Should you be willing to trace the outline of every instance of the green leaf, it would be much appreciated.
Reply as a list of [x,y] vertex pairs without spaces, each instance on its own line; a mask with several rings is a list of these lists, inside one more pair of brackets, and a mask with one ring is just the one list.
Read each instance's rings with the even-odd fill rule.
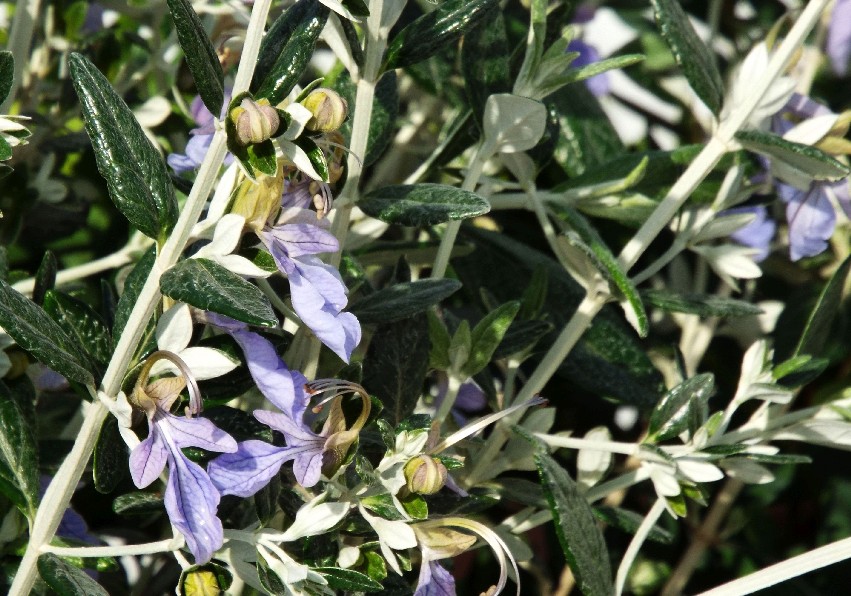
[[365,194],[357,204],[367,214],[388,223],[416,227],[434,225],[452,220],[460,220],[489,213],[490,207],[488,201],[474,193],[451,186],[440,184],[422,183],[423,184],[389,186],[374,190]]
[[46,251],[38,269],[36,272],[32,300],[37,305],[43,306],[46,292],[55,286],[56,275],[58,267],[57,261],[55,255],[50,251]]
[[14,59],[12,53],[9,51],[2,51],[0,54],[0,103],[4,102],[10,92],[14,78]]
[[444,48],[452,44],[484,18],[490,11],[498,8],[499,2],[495,0],[449,0],[442,3],[434,10],[420,17],[401,30],[389,44],[385,59],[384,70],[402,68],[425,60]]
[[534,458],[548,504],[553,516],[554,526],[566,559],[577,581],[577,585],[583,594],[591,596],[609,596],[614,593],[609,556],[604,539],[593,512],[575,482],[563,468],[547,453],[546,447],[520,427],[515,426],[514,430],[536,446]]
[[243,164],[248,166],[249,173],[256,177],[256,171],[269,176],[274,176],[277,171],[277,161],[274,143],[270,139],[260,143],[248,145],[238,152],[233,152]]
[[629,320],[636,328],[641,337],[646,337],[649,330],[649,321],[643,304],[636,288],[625,272],[621,270],[616,258],[611,252],[598,233],[581,214],[571,208],[563,207],[560,213],[590,251],[591,260],[626,303],[624,309],[629,308],[632,314]]
[[487,315],[474,327],[471,333],[471,344],[470,353],[463,367],[461,377],[471,377],[486,367],[489,363],[496,349],[501,342],[518,311],[520,307],[520,301],[513,301],[504,304]]
[[217,55],[199,17],[195,12],[188,0],[166,0],[174,22],[179,43],[183,50],[187,64],[192,75],[201,98],[210,113],[219,116],[224,102],[224,74]]
[[804,455],[786,454],[771,454],[749,453],[743,453],[741,457],[760,463],[783,465],[792,464],[807,464],[812,463],[812,458]]
[[847,257],[836,270],[820,294],[816,304],[811,313],[793,355],[797,356],[807,354],[814,356],[819,356],[832,330],[833,323],[839,311],[846,279],[851,268],[851,257]]
[[118,302],[115,313],[113,327],[113,340],[117,343],[125,327],[130,314],[138,299],[144,284],[151,270],[156,259],[156,247],[150,247],[143,255],[133,268],[124,283],[123,291]]
[[110,196],[117,207],[130,222],[146,235],[155,239],[164,239],[176,221],[178,210],[173,188],[163,158],[147,138],[130,109],[93,64],[80,54],[72,53],[69,59],[71,77],[80,100],[87,133],[92,142],[99,172],[106,180]]
[[5,161],[11,159],[12,155],[12,148],[8,141],[4,138],[0,136],[0,161]]
[[159,493],[144,492],[140,491],[130,493],[117,497],[113,502],[112,508],[113,512],[123,516],[142,516],[149,517],[153,514],[164,513],[163,495]]
[[[597,506],[592,508],[594,515],[599,519],[609,525],[615,527],[631,534],[636,532],[644,518],[640,514],[627,510],[615,507],[603,506]],[[662,544],[671,544],[674,539],[674,535],[657,525],[654,525],[647,536],[647,540]]]
[[750,316],[759,314],[763,312],[759,307],[745,301],[704,294],[680,294],[666,290],[645,290],[640,293],[646,303],[667,312],[678,312],[698,315],[702,317],[719,317]]
[[41,577],[48,586],[60,596],[108,596],[108,592],[94,580],[81,570],[53,554],[49,553],[40,555],[37,565]]
[[724,99],[724,87],[711,50],[699,39],[690,22],[687,15],[677,0],[651,0],[656,21],[662,35],[670,48],[675,59],[682,69],[683,73],[698,96],[715,115],[719,115]]
[[93,463],[92,470],[95,488],[99,492],[106,494],[111,493],[121,481],[128,477],[129,473],[128,459],[129,455],[126,445],[120,435],[117,419],[113,416],[108,416],[100,431],[93,455]]
[[745,148],[778,160],[798,171],[816,180],[837,180],[847,176],[851,173],[851,169],[819,149],[811,146],[786,140],[780,136],[769,132],[754,130],[747,130],[736,133],[736,138]]
[[[395,71],[389,71],[383,74],[376,85],[370,120],[366,154],[363,165],[367,167],[375,163],[391,143],[399,110],[399,101],[397,77]],[[348,73],[344,72],[336,81],[335,88],[347,101],[350,108],[355,105],[356,93],[356,85],[352,82]],[[349,117],[339,129],[349,145],[351,134],[352,120]]]
[[49,290],[45,296],[44,309],[75,341],[94,361],[102,365],[108,364],[112,354],[112,341],[108,327],[98,313],[85,303],[61,292]]
[[648,430],[647,442],[660,442],[677,436],[689,426],[689,419],[696,409],[705,409],[709,398],[715,391],[714,376],[710,373],[703,373],[684,381],[666,393],[651,413]]
[[[661,377],[648,358],[644,348],[638,341],[633,331],[623,321],[623,317],[611,307],[605,307],[595,318],[591,326],[556,373],[566,381],[590,393],[607,396],[619,403],[629,404],[651,409],[657,402],[662,388]],[[470,255],[453,259],[453,267],[466,288],[486,288],[501,302],[518,299],[531,283],[536,270],[542,271],[548,279],[547,292],[543,309],[556,330],[561,329],[566,324],[581,302],[585,292],[558,262],[552,258],[512,239],[503,233],[491,232],[470,226],[464,230],[462,239],[472,240],[477,248]],[[553,333],[540,341],[539,350],[546,350],[555,338]]]
[[368,295],[350,306],[349,311],[355,315],[362,324],[370,324],[389,323],[408,318],[429,309],[457,291],[461,287],[461,283],[456,280],[448,279],[423,279],[411,282],[401,283],[388,287]]
[[380,591],[384,588],[380,583],[371,578],[367,575],[348,569],[343,569],[335,567],[317,567],[312,570],[319,573],[327,580],[329,586],[335,590],[351,592],[373,592]]
[[291,593],[286,584],[269,566],[265,558],[259,552],[256,557],[257,562],[256,565],[258,575],[262,586],[266,590],[273,596],[285,596]]
[[327,15],[327,9],[315,0],[298,0],[278,17],[263,37],[251,86],[252,91],[256,91],[269,76],[282,51],[290,39],[307,23],[312,23],[314,19],[326,19],[322,15]]
[[427,313],[428,318],[430,346],[429,361],[429,368],[440,370],[448,370],[451,365],[449,355],[449,351],[451,340],[448,330],[443,322],[433,311],[429,310]]
[[[329,182],[329,170],[327,161],[324,153],[313,140],[307,137],[300,137],[293,142],[303,150],[304,150],[310,162],[317,174],[321,176],[322,181]],[[274,171],[268,175],[274,175]]]
[[163,294],[201,309],[221,314],[249,324],[270,327],[276,326],[278,321],[268,300],[257,287],[218,264],[207,259],[187,259],[175,265],[162,275],[160,285]]
[[37,447],[32,427],[5,384],[0,383],[0,453],[6,468],[3,475],[10,474],[10,478],[25,500],[25,507],[21,510],[30,520],[34,519],[38,501],[39,482],[38,477]]
[[[260,62],[252,84],[252,89],[256,88],[255,97],[259,99],[266,98],[273,106],[278,104],[288,95],[304,72],[313,54],[316,43],[328,17],[329,10],[318,2],[310,0],[301,0],[281,17],[270,30],[270,34],[261,46]],[[266,70],[269,61],[273,65]],[[293,16],[287,16],[293,10]]]
[[483,119],[486,100],[492,94],[510,92],[512,88],[509,69],[509,51],[506,31],[505,18],[500,10],[487,13],[481,22],[465,34],[461,50],[461,69],[464,76],[465,90],[477,123],[481,126]]
[[535,320],[528,321],[520,320],[514,320],[506,332],[502,340],[494,352],[492,358],[496,360],[522,353],[531,348],[546,335],[552,331],[554,327],[551,323],[545,321]]
[[88,363],[80,358],[79,349],[57,323],[53,321],[47,313],[15,290],[5,282],[0,281],[0,325],[21,347],[29,352],[38,360],[70,380],[90,386],[95,383]]
[[370,393],[378,397],[385,406],[381,416],[395,426],[412,413],[423,390],[423,382],[428,369],[429,355],[429,341],[427,316],[420,314],[406,320],[379,326],[376,330],[364,360],[363,375],[363,386],[369,388]]
[[781,385],[785,387],[797,387],[805,385],[819,376],[830,365],[830,361],[826,358],[814,358],[808,354],[803,354],[789,359],[779,364],[773,369],[772,374],[775,380]]

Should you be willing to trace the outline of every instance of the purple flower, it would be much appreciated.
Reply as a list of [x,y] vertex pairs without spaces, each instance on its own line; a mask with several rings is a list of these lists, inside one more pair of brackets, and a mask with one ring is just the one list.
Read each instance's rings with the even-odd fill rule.
[[277,225],[259,232],[260,238],[267,248],[281,271],[289,280],[293,308],[302,320],[320,340],[347,363],[361,338],[361,330],[359,322],[353,314],[341,311],[347,304],[346,288],[337,270],[312,255],[336,251],[339,245],[335,237],[322,226],[323,222],[312,212],[304,209],[290,208],[283,211]]
[[753,258],[757,262],[761,262],[767,257],[770,251],[770,244],[776,230],[776,223],[768,217],[767,207],[760,205],[730,209],[725,211],[725,215],[740,213],[753,213],[757,216],[753,221],[731,234],[731,238],[742,245],[758,249],[759,253]]
[[[580,68],[600,61],[601,57],[598,51],[593,47],[587,43],[578,39],[574,39],[568,44],[567,51],[572,52],[578,52],[579,56],[571,63],[571,67]],[[595,97],[600,97],[606,95],[610,92],[610,83],[607,73],[601,73],[585,80],[585,84]]]
[[826,43],[826,51],[834,71],[837,75],[844,76],[848,70],[849,58],[851,58],[851,0],[837,0],[832,11],[830,23],[828,29]]
[[[206,107],[200,97],[196,95],[190,106],[190,114],[197,125],[190,133],[191,137],[187,143],[184,154],[170,153],[167,158],[167,163],[178,174],[196,169],[200,166],[211,144],[215,129],[215,120],[212,114]],[[225,111],[230,101],[231,90],[226,88],[224,102],[222,109],[221,118],[224,118]],[[229,153],[225,157],[224,165],[229,165],[234,157]]]
[[844,179],[836,182],[813,181],[806,191],[783,183],[777,183],[778,193],[783,201],[787,203],[786,216],[789,227],[790,256],[793,262],[805,257],[817,255],[826,249],[836,223],[836,216],[831,199],[832,194],[846,213],[851,217],[851,195],[849,197],[848,180]]
[[[459,427],[464,426],[467,422],[469,415],[474,414],[482,410],[487,405],[487,398],[483,390],[474,380],[471,379],[461,384],[454,403],[450,412]],[[448,389],[448,380],[445,375],[441,375],[437,385],[437,393],[434,404],[435,409],[439,409],[444,399]]]
[[414,596],[455,596],[456,593],[454,577],[435,560],[423,560],[420,568],[420,572],[416,589]]
[[190,550],[194,556],[196,564],[207,563],[223,542],[223,527],[216,514],[220,497],[206,471],[183,454],[182,448],[196,447],[215,452],[235,452],[238,444],[231,436],[216,427],[210,420],[190,416],[200,410],[200,395],[195,394],[187,416],[175,416],[169,411],[185,384],[185,379],[170,377],[153,382],[143,390],[137,385],[133,400],[146,411],[149,423],[149,435],[132,452],[130,458],[131,477],[138,488],[144,488],[157,479],[168,464],[169,472],[165,496],[165,506],[171,522],[183,535]]

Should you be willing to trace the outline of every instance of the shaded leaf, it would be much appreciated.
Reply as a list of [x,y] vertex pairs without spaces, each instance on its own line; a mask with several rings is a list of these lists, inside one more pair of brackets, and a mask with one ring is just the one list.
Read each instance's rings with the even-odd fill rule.
[[846,279],[851,268],[851,257],[847,257],[834,273],[822,291],[807,321],[800,339],[794,352],[795,356],[805,354],[816,356],[820,355],[826,341],[830,334],[833,323],[838,312]]
[[55,286],[56,275],[58,267],[56,258],[52,251],[46,251],[37,271],[35,276],[32,300],[37,305],[43,306],[46,292]]
[[270,327],[276,326],[278,321],[268,300],[257,287],[215,262],[201,258],[185,260],[177,264],[164,273],[160,280],[160,286],[163,294],[201,309],[221,314],[249,324]]
[[81,570],[53,554],[47,553],[40,556],[37,564],[40,576],[49,587],[60,596],[108,596],[108,592],[94,580]]
[[5,465],[1,475],[10,480],[24,498],[24,506],[21,510],[30,520],[34,519],[38,500],[39,487],[37,450],[35,438],[32,427],[5,384],[0,383],[0,454]]
[[4,102],[10,91],[13,83],[14,75],[14,60],[12,52],[3,50],[5,51],[0,52],[0,103]]
[[502,305],[489,313],[472,329],[470,353],[462,369],[462,377],[471,377],[486,367],[491,360],[493,354],[505,335],[520,307],[520,303],[516,300]]
[[509,50],[504,16],[500,10],[487,13],[480,23],[465,34],[461,50],[461,67],[464,78],[465,90],[477,123],[481,125],[487,98],[494,93],[506,93],[511,91],[511,83],[509,69]]
[[702,317],[747,316],[760,314],[764,312],[757,306],[745,301],[705,294],[680,294],[666,290],[646,290],[641,292],[642,299],[650,305],[667,312],[678,312],[698,315]]
[[211,114],[218,115],[224,102],[224,74],[216,52],[198,16],[193,9],[191,3],[187,0],[167,0],[168,6],[175,24],[178,40],[185,56],[187,64],[197,87],[200,97]]
[[423,184],[388,186],[368,192],[359,201],[358,206],[367,214],[388,223],[417,227],[434,225],[452,220],[460,220],[485,214],[490,210],[489,202],[474,193],[451,186],[441,184],[421,183]]
[[96,362],[102,365],[106,365],[112,355],[112,341],[108,327],[99,314],[87,304],[61,292],[51,290],[46,293],[44,304],[44,309],[89,356]]
[[397,284],[372,293],[352,304],[349,309],[358,319],[363,324],[374,324],[395,322],[425,311],[429,309],[457,291],[461,287],[461,283],[456,280],[448,279],[424,279],[415,281]]
[[815,147],[786,140],[780,136],[769,132],[754,130],[747,130],[736,133],[736,139],[747,149],[763,154],[780,161],[816,180],[836,180],[849,175],[851,169],[823,151]]
[[380,591],[384,588],[379,582],[362,573],[353,570],[334,567],[317,567],[312,569],[319,573],[325,578],[332,589],[350,592],[373,592]]
[[[363,166],[368,167],[378,160],[392,141],[399,110],[399,100],[397,76],[395,71],[388,71],[383,74],[376,85],[374,95],[367,142],[366,156],[363,161]],[[344,72],[337,80],[335,87],[347,101],[350,109],[354,106],[356,97],[356,88],[348,73]],[[350,117],[341,127],[340,131],[349,144],[351,133],[352,122]]]
[[684,381],[666,393],[651,413],[648,429],[647,441],[652,442],[663,441],[677,436],[689,426],[689,418],[694,408],[705,408],[709,398],[715,391],[714,375],[705,372]]
[[[631,534],[636,532],[644,518],[644,517],[637,513],[617,507],[601,506],[596,506],[591,509],[596,517],[607,524]],[[658,525],[654,525],[650,530],[647,536],[647,540],[662,544],[671,544],[674,539],[674,535]]]
[[129,476],[128,453],[127,447],[119,432],[117,419],[113,416],[108,416],[101,428],[93,454],[93,461],[92,472],[96,491],[106,494],[110,493],[117,487],[120,482]]

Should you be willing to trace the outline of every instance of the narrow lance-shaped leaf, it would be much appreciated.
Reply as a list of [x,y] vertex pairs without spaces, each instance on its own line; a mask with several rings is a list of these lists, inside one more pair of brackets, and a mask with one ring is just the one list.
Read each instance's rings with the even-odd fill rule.
[[86,385],[93,385],[93,377],[89,369],[89,365],[79,357],[79,352],[74,343],[60,327],[49,317],[47,313],[12,288],[5,282],[0,281],[0,326],[23,348],[29,352],[38,360],[70,380]]
[[374,592],[383,590],[384,586],[367,575],[348,569],[343,569],[336,567],[319,567],[312,569],[321,574],[327,581],[330,587],[334,589],[350,592]]
[[471,342],[470,353],[462,370],[462,376],[471,377],[486,367],[490,361],[496,349],[501,342],[518,311],[520,307],[520,301],[513,301],[502,305],[485,316],[473,329],[471,333]]
[[705,294],[679,294],[664,290],[647,290],[640,293],[646,303],[667,312],[679,312],[698,315],[704,317],[718,316],[723,317],[747,316],[760,314],[764,312],[757,306],[745,301]]
[[699,409],[705,406],[709,398],[714,392],[714,375],[705,372],[684,381],[666,393],[654,409],[650,417],[647,441],[652,442],[663,441],[677,436],[689,426],[689,418],[695,408]]
[[587,596],[609,596],[614,593],[609,556],[603,536],[591,507],[580,492],[576,483],[570,476],[547,452],[547,448],[520,426],[514,426],[513,430],[536,446],[534,458],[548,504],[553,516],[554,526],[568,564],[576,579],[578,588]]
[[92,142],[99,171],[106,181],[110,195],[116,206],[132,224],[149,237],[162,240],[171,229],[177,218],[177,203],[165,164],[159,152],[153,147],[129,108],[93,64],[80,54],[72,53],[69,60],[71,77],[80,100],[87,132]]
[[218,264],[207,259],[187,259],[171,268],[162,275],[160,282],[161,291],[165,295],[201,309],[218,313],[251,324],[271,327],[277,325],[278,321],[267,299],[257,287]]
[[185,56],[187,64],[195,82],[200,96],[208,110],[216,116],[220,113],[224,100],[224,74],[216,52],[209,39],[198,16],[188,0],[167,0],[168,6],[175,24],[178,40]]
[[846,279],[851,268],[851,257],[847,257],[837,269],[822,291],[816,304],[811,313],[795,351],[794,356],[808,354],[814,356],[819,356],[830,333],[833,322],[839,311]]
[[22,510],[32,521],[34,517],[38,500],[38,464],[35,437],[29,423],[5,384],[0,383],[0,454],[5,464],[4,472],[8,472],[10,479],[26,500]]
[[4,102],[12,87],[14,76],[14,59],[12,53],[9,51],[2,51],[0,54],[0,102]]
[[400,68],[426,60],[440,50],[453,43],[485,17],[492,10],[496,9],[499,4],[497,0],[449,0],[440,4],[438,8],[420,17],[404,28],[391,42],[388,48],[385,61],[385,70]]
[[362,324],[381,323],[387,323],[404,319],[429,309],[461,288],[461,283],[456,280],[448,279],[424,279],[411,282],[397,284],[373,293],[351,305],[349,309],[358,319]]
[[40,556],[37,564],[40,576],[53,591],[60,596],[108,596],[108,592],[99,584],[80,569],[66,562],[55,554],[47,553]]
[[662,35],[672,52],[683,73],[698,96],[715,115],[719,114],[722,106],[724,94],[723,83],[710,49],[700,40],[690,22],[687,15],[677,0],[651,0],[656,21]]
[[312,22],[313,19],[322,18],[322,14],[327,14],[327,9],[319,2],[315,0],[298,0],[278,17],[263,37],[251,86],[251,91],[256,91],[270,74],[283,49],[292,36],[306,23]]
[[52,289],[55,285],[58,264],[55,256],[52,251],[46,251],[37,271],[36,270],[32,299],[35,304],[43,305],[45,296],[47,291]]
[[474,193],[451,186],[441,184],[421,183],[423,184],[389,186],[371,191],[363,196],[357,205],[368,215],[389,223],[411,226],[429,226],[453,220],[460,220],[485,214],[490,211],[490,205],[485,199]]
[[778,135],[763,131],[753,130],[736,132],[736,138],[745,148],[778,160],[800,172],[817,180],[836,180],[849,175],[851,169],[818,148],[787,140]]
[[102,318],[87,304],[68,295],[51,289],[45,296],[44,307],[46,311],[76,342],[95,362],[106,365],[111,357],[111,348],[112,344],[109,330]]

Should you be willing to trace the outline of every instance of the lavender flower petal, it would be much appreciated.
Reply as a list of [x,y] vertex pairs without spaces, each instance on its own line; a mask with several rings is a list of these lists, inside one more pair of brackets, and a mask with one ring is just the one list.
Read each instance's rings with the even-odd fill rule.
[[731,238],[739,243],[760,250],[754,258],[755,262],[761,262],[767,257],[770,251],[770,244],[776,230],[776,223],[769,218],[766,206],[758,205],[725,210],[724,214],[741,213],[754,213],[757,217],[750,223],[731,234]]
[[416,590],[413,596],[456,596],[455,582],[454,577],[436,561],[432,560],[422,562]]
[[288,223],[279,225],[262,233],[276,245],[277,250],[284,251],[289,258],[305,255],[334,252],[338,250],[339,244],[335,236],[328,231],[314,224],[306,223]]
[[804,257],[817,255],[827,248],[827,241],[831,236],[835,227],[836,217],[833,207],[822,185],[816,182],[811,185],[809,191],[802,191],[786,185],[781,186],[781,197],[788,202],[786,213],[789,229],[790,256],[794,262]]
[[851,0],[837,0],[832,11],[826,42],[826,51],[834,71],[837,75],[844,76],[848,71],[849,58],[851,58]]
[[186,418],[168,414],[169,433],[175,444],[179,447],[191,446],[201,448],[209,451],[224,452],[234,452],[237,448],[237,443],[231,436],[214,425],[210,420],[203,418]]
[[[596,49],[582,40],[574,39],[567,47],[567,52],[578,52],[579,56],[571,63],[571,67],[580,68],[600,61],[600,55]],[[606,73],[601,73],[585,80],[585,84],[595,97],[599,97],[607,95],[610,91],[610,85],[609,78]]]
[[234,495],[242,497],[247,497],[252,495],[268,484],[271,479],[277,474],[284,463],[292,459],[292,449],[279,447],[257,440],[251,440],[239,443],[237,451],[222,455],[211,461],[208,466],[208,473],[213,484],[221,495]]
[[157,425],[152,423],[148,437],[133,449],[130,456],[129,463],[132,478],[137,488],[144,488],[151,484],[162,472],[168,460],[169,455],[167,445],[160,433]]

